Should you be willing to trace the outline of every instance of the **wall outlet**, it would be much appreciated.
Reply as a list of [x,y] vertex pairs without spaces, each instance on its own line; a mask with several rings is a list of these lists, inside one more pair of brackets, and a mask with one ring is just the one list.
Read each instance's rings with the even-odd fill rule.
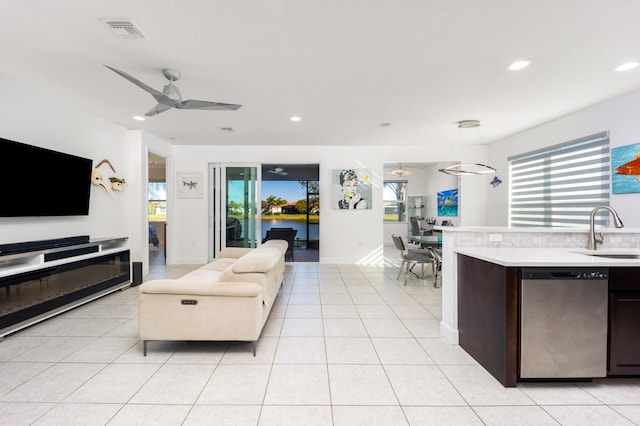
[[502,235],[500,234],[489,234],[489,241],[492,242],[501,242],[502,240]]

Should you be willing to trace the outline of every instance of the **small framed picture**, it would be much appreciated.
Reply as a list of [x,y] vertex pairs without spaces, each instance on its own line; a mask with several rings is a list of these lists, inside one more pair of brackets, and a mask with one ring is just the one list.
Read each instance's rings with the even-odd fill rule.
[[204,180],[203,173],[195,172],[178,172],[177,175],[176,192],[178,198],[203,198],[204,190]]

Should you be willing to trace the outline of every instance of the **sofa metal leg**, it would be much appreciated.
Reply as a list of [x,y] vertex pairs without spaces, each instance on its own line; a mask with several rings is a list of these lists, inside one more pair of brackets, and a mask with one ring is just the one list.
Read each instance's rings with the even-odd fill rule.
[[254,341],[253,343],[252,341],[253,351],[253,355],[255,358],[256,354],[256,341]]
[[143,347],[143,356],[146,356],[147,354],[147,345],[148,341],[144,340],[142,341]]

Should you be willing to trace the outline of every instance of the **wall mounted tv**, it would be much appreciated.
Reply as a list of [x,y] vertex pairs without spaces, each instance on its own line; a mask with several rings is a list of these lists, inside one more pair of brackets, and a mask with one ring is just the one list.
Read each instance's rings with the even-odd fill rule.
[[48,149],[0,138],[0,181],[2,185],[0,192],[0,217],[57,216],[88,215],[91,185],[92,160]]

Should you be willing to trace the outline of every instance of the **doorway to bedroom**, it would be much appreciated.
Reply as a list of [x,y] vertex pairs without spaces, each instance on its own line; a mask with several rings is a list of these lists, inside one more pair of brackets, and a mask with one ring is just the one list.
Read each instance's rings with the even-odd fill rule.
[[149,151],[148,156],[148,196],[147,203],[148,229],[149,265],[166,265],[167,243],[167,205],[166,158],[158,154]]

